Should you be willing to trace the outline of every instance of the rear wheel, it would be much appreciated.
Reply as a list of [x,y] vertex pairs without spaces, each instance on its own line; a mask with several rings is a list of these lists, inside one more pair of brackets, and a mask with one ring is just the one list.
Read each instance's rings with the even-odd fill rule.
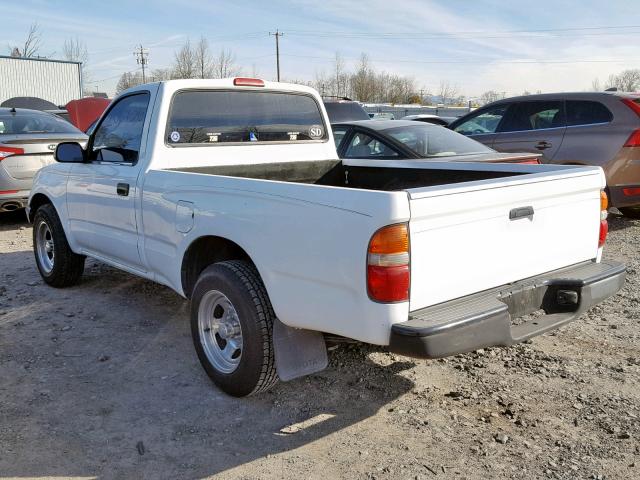
[[276,384],[278,380],[275,366],[272,337],[275,316],[264,286],[255,267],[247,262],[234,260],[216,263],[206,268],[197,281],[191,300],[191,330],[195,348],[199,359],[206,372],[216,385],[228,394],[239,397],[250,395],[268,390]]
[[34,217],[33,236],[33,245],[36,264],[42,277],[47,284],[60,288],[76,284],[82,275],[84,268],[85,257],[74,253],[70,248],[60,220],[54,207],[50,203],[39,207]]
[[622,207],[624,208],[619,208],[620,212],[626,217],[630,218],[631,219],[640,219],[640,207]]

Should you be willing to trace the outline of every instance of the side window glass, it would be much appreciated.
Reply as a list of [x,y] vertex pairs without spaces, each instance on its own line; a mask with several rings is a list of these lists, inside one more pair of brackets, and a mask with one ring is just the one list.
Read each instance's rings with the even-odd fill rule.
[[486,134],[495,133],[497,128],[506,112],[508,105],[500,105],[486,110],[462,123],[453,130],[466,136],[467,135]]
[[345,154],[345,158],[385,158],[398,156],[398,153],[390,147],[382,142],[364,133],[357,133],[353,137]]
[[336,148],[338,148],[340,145],[347,131],[347,128],[343,127],[333,127],[333,136]]
[[566,102],[567,114],[567,125],[572,126],[585,125],[610,122],[613,118],[612,114],[606,106],[598,102],[592,101],[569,100]]
[[141,144],[143,127],[149,101],[149,93],[141,93],[126,97],[119,101],[107,114],[95,132],[92,150],[92,159],[97,161],[135,163],[137,162]]
[[565,126],[564,118],[561,101],[543,101],[539,102],[522,102],[514,105],[500,130],[503,132],[524,131],[563,127]]

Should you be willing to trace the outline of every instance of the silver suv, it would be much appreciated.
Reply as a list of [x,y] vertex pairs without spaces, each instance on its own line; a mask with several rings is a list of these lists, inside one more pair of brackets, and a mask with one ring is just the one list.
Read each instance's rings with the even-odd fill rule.
[[640,94],[612,92],[585,92],[530,95],[506,99],[491,103],[464,116],[451,123],[449,127],[455,131],[471,137],[500,152],[530,152],[543,154],[542,163],[590,165],[601,166],[606,173],[610,203],[631,218],[640,218]]

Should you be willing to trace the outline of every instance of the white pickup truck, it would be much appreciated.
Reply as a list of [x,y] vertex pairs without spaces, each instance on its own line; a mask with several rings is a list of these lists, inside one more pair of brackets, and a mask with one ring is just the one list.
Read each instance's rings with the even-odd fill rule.
[[[223,80],[181,80],[142,85],[122,93],[102,116],[85,146],[65,142],[56,148],[57,163],[44,168],[36,177],[29,201],[36,263],[45,282],[60,288],[79,282],[86,255],[167,286],[191,301],[191,326],[197,355],[212,380],[227,393],[241,397],[268,389],[276,383],[325,368],[327,361],[325,341],[355,340],[389,347],[392,352],[419,358],[436,358],[490,346],[507,346],[563,325],[622,288],[625,265],[600,260],[607,231],[605,181],[601,168],[588,167],[409,160],[338,160],[325,110],[317,91],[303,86],[238,78]],[[520,318],[539,309],[545,312],[528,320]]]

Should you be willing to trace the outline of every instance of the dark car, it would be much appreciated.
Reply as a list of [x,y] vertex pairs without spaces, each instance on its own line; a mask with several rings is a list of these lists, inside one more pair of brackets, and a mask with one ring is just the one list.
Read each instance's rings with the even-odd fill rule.
[[506,154],[500,153],[478,142],[439,125],[408,120],[384,120],[376,121],[364,120],[331,125],[339,158],[378,159],[431,159],[441,161],[508,162],[523,163],[539,163],[536,154]]
[[606,176],[611,205],[616,207],[624,214],[633,218],[640,218],[640,94],[612,92],[584,92],[534,95],[510,98],[491,103],[460,118],[449,125],[452,130],[470,137],[500,152],[536,152],[542,154],[541,163],[591,165],[603,167]]
[[325,97],[323,101],[326,110],[331,124],[359,120],[368,120],[370,117],[364,109],[359,103],[345,97],[341,98]]

